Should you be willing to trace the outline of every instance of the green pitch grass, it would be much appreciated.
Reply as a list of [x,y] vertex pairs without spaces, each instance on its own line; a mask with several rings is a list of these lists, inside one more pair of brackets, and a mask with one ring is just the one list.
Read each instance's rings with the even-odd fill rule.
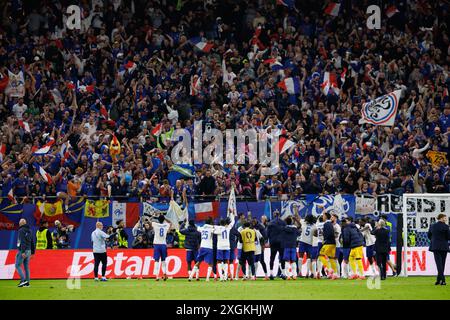
[[161,281],[157,282],[153,279],[113,279],[107,282],[95,282],[91,280],[81,280],[81,288],[71,290],[66,287],[66,280],[32,280],[30,288],[17,288],[18,281],[0,280],[0,300],[15,299],[65,299],[70,300],[103,299],[111,300],[118,299],[183,300],[225,300],[229,299],[238,300],[290,300],[311,299],[380,300],[401,299],[405,300],[416,299],[429,299],[450,300],[450,286],[434,286],[434,277],[411,277],[407,278],[389,278],[381,283],[381,289],[369,289],[365,280],[330,280],[298,279],[294,281],[284,281],[279,279],[272,281],[245,281],[219,282],[209,281],[189,282],[185,279],[170,279],[166,282]]

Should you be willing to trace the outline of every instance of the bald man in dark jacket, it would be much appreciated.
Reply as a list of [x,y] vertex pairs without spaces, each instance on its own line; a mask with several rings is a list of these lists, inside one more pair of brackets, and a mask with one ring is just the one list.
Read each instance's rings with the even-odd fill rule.
[[449,250],[450,231],[450,227],[447,223],[447,218],[445,214],[439,214],[437,218],[437,222],[430,226],[428,233],[428,238],[431,240],[429,250],[433,252],[438,272],[437,279],[435,285],[446,285],[444,273],[447,254]]

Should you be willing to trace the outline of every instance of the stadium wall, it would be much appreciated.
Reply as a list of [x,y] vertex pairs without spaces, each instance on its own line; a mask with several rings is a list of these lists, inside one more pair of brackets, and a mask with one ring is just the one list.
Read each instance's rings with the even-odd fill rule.
[[[60,279],[93,278],[94,261],[92,251],[88,250],[39,250],[30,261],[31,279]],[[112,278],[148,278],[153,276],[154,261],[152,249],[142,249],[136,250],[128,249],[126,250],[108,250],[108,258],[107,277]],[[425,247],[411,248],[407,261],[409,275],[433,275],[437,273],[432,253]],[[170,278],[187,278],[186,250],[182,249],[168,249],[167,273]],[[0,279],[20,279],[14,267],[17,250],[0,250]],[[368,260],[364,259],[363,264],[367,276],[371,275]],[[200,277],[206,276],[206,265],[202,264],[200,271]],[[393,247],[389,258],[394,262],[396,258],[396,251]],[[267,265],[269,262],[270,250],[266,248],[265,257]],[[446,265],[445,274],[450,276],[450,264]],[[258,268],[258,276],[263,276],[262,268]],[[303,267],[303,275],[306,271],[306,263]],[[277,268],[277,259],[274,267]]]
[[[237,211],[245,213],[250,211],[254,217],[258,219],[264,214],[270,218],[276,209],[284,216],[294,213],[294,205],[298,206],[300,214],[303,218],[307,214],[319,215],[318,204],[322,205],[327,209],[331,207],[341,215],[346,215],[356,218],[368,215],[377,220],[380,214],[387,214],[389,220],[392,224],[392,246],[396,246],[397,232],[397,213],[401,213],[401,197],[393,195],[383,195],[376,197],[359,197],[352,195],[332,195],[320,196],[313,194],[304,195],[304,199],[284,201],[275,200],[259,201],[237,201]],[[33,204],[13,205],[4,205],[0,202],[0,250],[15,249],[17,241],[17,229],[19,218],[25,218],[35,233],[38,228],[37,216],[37,206]],[[91,248],[90,235],[95,228],[96,218],[84,217],[84,203],[75,203],[73,207],[69,205],[73,212],[67,215],[68,221],[61,220],[67,224],[71,221],[75,226],[75,231],[69,235],[70,249],[82,249]],[[227,198],[219,203],[219,217],[227,217]],[[109,217],[97,219],[107,226],[112,225],[112,207]],[[196,214],[193,201],[188,206],[190,219],[196,219]],[[151,205],[160,210],[168,210],[168,203],[155,203]],[[125,232],[129,235],[129,247],[133,240],[131,228],[125,228]],[[139,203],[141,216],[143,212],[143,203]],[[6,225],[13,226],[8,230],[4,230]],[[50,231],[55,230],[50,227]]]

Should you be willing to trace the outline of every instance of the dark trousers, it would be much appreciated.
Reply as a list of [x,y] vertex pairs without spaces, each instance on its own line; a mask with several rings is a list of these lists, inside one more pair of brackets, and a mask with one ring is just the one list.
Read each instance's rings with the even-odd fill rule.
[[247,262],[251,269],[252,275],[255,276],[256,276],[255,272],[254,255],[254,251],[245,252],[243,251],[242,250],[240,262],[243,274],[246,275],[246,262]]
[[376,256],[376,260],[380,273],[381,280],[386,278],[386,269],[387,259],[388,253],[377,253]]
[[98,270],[100,262],[102,263],[102,276],[104,277],[106,273],[107,261],[107,256],[106,252],[102,253],[94,253],[94,262],[95,260],[94,267],[94,275],[96,279],[98,276]]
[[263,268],[264,273],[267,273],[267,269],[265,256],[266,250],[264,250],[264,245],[261,249],[261,260],[260,258],[259,262]]
[[279,258],[278,256],[279,261],[281,264],[281,268],[283,268],[284,270],[285,263],[282,258],[283,258],[283,248],[278,244],[271,244],[270,247],[270,268],[271,272],[273,270],[275,258],[277,253],[279,254]]
[[447,251],[434,251],[433,253],[438,273],[437,277],[437,281],[440,282],[440,281],[445,282],[444,269],[445,271],[445,264],[447,255]]

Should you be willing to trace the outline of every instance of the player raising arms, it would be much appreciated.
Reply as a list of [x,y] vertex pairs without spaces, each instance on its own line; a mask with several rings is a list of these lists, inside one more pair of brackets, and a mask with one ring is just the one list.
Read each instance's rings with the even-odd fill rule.
[[228,219],[222,219],[219,226],[214,226],[214,232],[217,236],[217,252],[216,257],[218,264],[218,273],[221,281],[226,281],[228,277],[228,269],[230,257],[230,232],[233,227],[235,222],[234,215],[230,215],[232,216]]
[[312,267],[311,263],[313,258],[312,255],[312,248],[313,243],[314,233],[317,228],[315,225],[315,219],[313,215],[307,215],[304,219],[300,219],[300,223],[301,229],[299,247],[299,259],[298,257],[299,274],[300,278],[302,274],[303,260],[304,255],[306,254],[307,270],[305,276],[308,277],[314,277],[315,273]]
[[213,219],[210,217],[208,217],[205,224],[201,227],[196,228],[201,234],[201,238],[200,249],[197,257],[197,261],[192,271],[189,276],[189,280],[192,280],[193,276],[198,272],[200,263],[204,260],[208,265],[206,280],[208,282],[211,274],[214,259],[213,254],[213,231],[214,233]]
[[[166,239],[167,233],[172,227],[172,223],[161,213],[157,218],[157,222],[152,221],[152,225],[154,232],[155,230],[153,245],[154,243],[154,258],[155,262],[154,273],[157,282],[159,279],[160,268],[162,265],[163,280],[165,281],[167,280],[166,269],[166,265],[165,260],[167,256],[167,246]],[[161,259],[161,264],[159,263]]]

